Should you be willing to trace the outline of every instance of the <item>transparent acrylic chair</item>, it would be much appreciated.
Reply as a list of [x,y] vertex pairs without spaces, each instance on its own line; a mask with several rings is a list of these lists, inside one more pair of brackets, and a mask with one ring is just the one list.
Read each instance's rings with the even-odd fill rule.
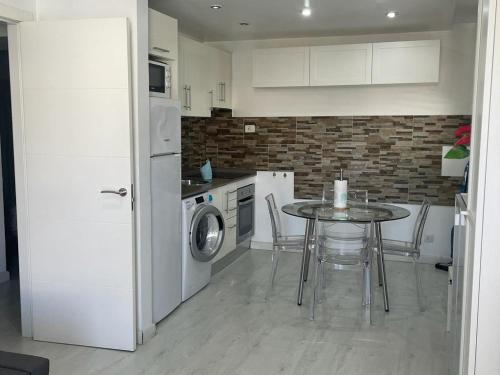
[[277,208],[273,194],[271,193],[265,197],[268,206],[271,222],[273,240],[272,265],[268,289],[266,295],[267,300],[274,285],[276,275],[278,266],[279,257],[282,250],[302,250],[304,245],[304,235],[289,236],[283,235],[281,222],[278,209]]
[[412,258],[415,275],[418,302],[421,311],[425,311],[425,299],[422,287],[422,281],[419,269],[418,262],[421,251],[421,242],[424,229],[430,207],[430,202],[425,198],[422,203],[413,229],[412,240],[411,242],[399,241],[397,240],[383,239],[382,243],[382,247],[384,254],[388,254],[408,257]]
[[[333,239],[349,241],[353,241],[366,240],[368,231],[367,230],[368,228],[366,224],[342,223],[331,222],[322,224],[325,226],[325,236]],[[360,206],[368,204],[368,190],[348,189],[348,204],[354,203]],[[334,205],[334,188],[332,183],[324,183],[322,202],[327,205]]]
[[345,237],[342,233],[331,236],[331,231],[327,232],[328,223],[319,220],[319,212],[317,212],[315,221],[314,232],[314,251],[313,258],[315,262],[314,269],[313,294],[311,298],[310,313],[310,319],[314,321],[316,305],[321,299],[321,291],[326,288],[325,264],[332,264],[338,268],[361,268],[363,276],[362,305],[368,307],[369,323],[372,324],[372,311],[373,307],[372,288],[372,263],[374,248],[375,225],[373,220],[367,227],[368,229],[358,246],[351,246],[347,252],[343,246],[337,246],[341,241],[352,240],[352,237]]

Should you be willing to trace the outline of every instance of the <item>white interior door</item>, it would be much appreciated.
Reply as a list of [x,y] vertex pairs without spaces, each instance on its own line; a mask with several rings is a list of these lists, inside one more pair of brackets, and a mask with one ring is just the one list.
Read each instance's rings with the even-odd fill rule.
[[[25,148],[28,251],[31,265],[33,336],[36,340],[127,350],[135,350],[135,274],[131,196],[132,177],[130,83],[127,19],[97,19],[20,23],[20,62],[22,85]],[[100,191],[126,189],[126,196]]]

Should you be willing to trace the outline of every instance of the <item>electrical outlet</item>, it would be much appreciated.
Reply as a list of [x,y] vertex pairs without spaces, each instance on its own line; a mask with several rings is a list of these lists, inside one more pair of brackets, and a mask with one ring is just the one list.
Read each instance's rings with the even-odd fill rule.
[[245,133],[255,133],[255,125],[245,125]]
[[424,241],[426,243],[433,243],[434,241],[434,235],[426,235]]

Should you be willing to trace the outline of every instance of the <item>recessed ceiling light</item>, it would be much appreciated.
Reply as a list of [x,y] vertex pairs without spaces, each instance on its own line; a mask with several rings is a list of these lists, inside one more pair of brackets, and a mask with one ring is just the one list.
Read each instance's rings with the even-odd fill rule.
[[220,5],[215,4],[210,6],[211,9],[218,10],[222,8],[222,6]]
[[394,11],[389,11],[386,13],[386,17],[391,19],[395,18],[398,14],[398,12]]
[[310,8],[303,8],[301,14],[306,17],[309,17],[311,14],[312,13]]
[[242,26],[249,26],[249,23],[247,22],[240,22],[239,25]]

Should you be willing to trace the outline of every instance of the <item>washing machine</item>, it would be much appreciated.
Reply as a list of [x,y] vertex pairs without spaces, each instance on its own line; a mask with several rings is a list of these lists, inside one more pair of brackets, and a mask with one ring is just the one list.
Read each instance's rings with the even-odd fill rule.
[[213,204],[213,196],[209,193],[206,193],[182,200],[182,302],[188,299],[199,291],[209,283],[211,275],[211,261],[217,254],[221,248],[224,239],[225,229],[224,219],[222,214]]

